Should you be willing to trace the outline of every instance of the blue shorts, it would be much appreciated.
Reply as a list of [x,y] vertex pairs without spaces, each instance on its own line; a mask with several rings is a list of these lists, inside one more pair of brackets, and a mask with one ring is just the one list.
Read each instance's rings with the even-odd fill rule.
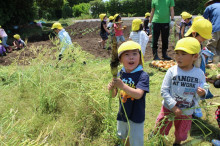
[[118,43],[120,42],[118,41],[125,42],[125,39],[123,35],[119,36],[116,36],[117,42]]
[[[140,123],[135,123],[130,120],[129,119],[130,126],[130,130],[129,141],[131,146],[143,146],[144,144],[144,122]],[[127,122],[121,121],[118,120],[117,123],[117,134],[120,139],[126,139],[126,138],[128,135],[129,127]]]

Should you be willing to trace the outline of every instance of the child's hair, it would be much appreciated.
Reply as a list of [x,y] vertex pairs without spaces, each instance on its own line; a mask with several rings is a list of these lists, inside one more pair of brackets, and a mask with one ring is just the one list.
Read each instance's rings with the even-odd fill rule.
[[111,22],[113,22],[113,20],[108,21]]
[[118,20],[121,19],[121,16],[119,15],[115,18],[115,22],[116,22],[120,21]]
[[[195,37],[201,36],[200,35],[200,34],[196,32],[194,33],[196,33]],[[188,37],[194,37],[192,32]]]
[[142,31],[143,30],[143,26],[144,25],[140,24],[140,28],[139,31]]

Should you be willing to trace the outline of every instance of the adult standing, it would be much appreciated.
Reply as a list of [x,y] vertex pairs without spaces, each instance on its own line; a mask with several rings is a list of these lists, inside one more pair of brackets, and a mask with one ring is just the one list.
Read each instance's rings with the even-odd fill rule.
[[[152,0],[152,4],[151,5],[152,9],[151,10],[151,14],[148,26],[150,27],[152,25],[151,29],[152,31],[152,45],[151,45],[153,53],[154,58],[152,59],[156,60],[160,60],[160,58],[158,56],[158,51],[157,53],[158,45],[158,40],[161,33],[162,43],[162,57],[166,60],[171,60],[171,59],[168,55],[167,57],[168,42],[170,26],[171,28],[174,24],[174,7],[175,5],[174,0]],[[170,19],[170,15],[171,17],[171,22]]]
[[203,15],[204,17],[205,18],[210,20],[213,26],[212,35],[212,39],[209,40],[207,44],[207,48],[215,54],[213,58],[213,62],[216,63],[218,63],[220,60],[220,24],[220,0],[210,0],[205,4],[206,8]]

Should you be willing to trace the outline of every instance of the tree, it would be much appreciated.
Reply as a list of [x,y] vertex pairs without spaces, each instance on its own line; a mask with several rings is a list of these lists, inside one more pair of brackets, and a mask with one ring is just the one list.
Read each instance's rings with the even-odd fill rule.
[[36,8],[35,10],[33,6],[34,0],[4,0],[6,1],[1,1],[0,8],[0,25],[19,25],[24,24],[30,21],[34,20]]

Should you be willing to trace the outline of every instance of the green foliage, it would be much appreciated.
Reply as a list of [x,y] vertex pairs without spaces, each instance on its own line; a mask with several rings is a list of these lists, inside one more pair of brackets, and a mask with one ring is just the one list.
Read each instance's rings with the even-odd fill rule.
[[90,2],[91,8],[91,14],[92,16],[97,18],[98,17],[100,13],[106,13],[106,8],[105,3],[101,0],[95,0]]
[[34,18],[34,12],[35,10],[33,6],[33,2],[34,0],[9,0],[5,1],[1,1],[0,16],[0,25],[17,25],[24,24],[29,21],[32,21]]
[[90,6],[90,4],[88,3],[83,3],[73,6],[72,11],[73,9],[73,15],[74,17],[78,17],[82,15],[83,14],[89,14]]
[[69,2],[65,2],[62,8],[62,18],[65,18],[72,17],[72,12],[73,14],[72,9],[69,5]]

